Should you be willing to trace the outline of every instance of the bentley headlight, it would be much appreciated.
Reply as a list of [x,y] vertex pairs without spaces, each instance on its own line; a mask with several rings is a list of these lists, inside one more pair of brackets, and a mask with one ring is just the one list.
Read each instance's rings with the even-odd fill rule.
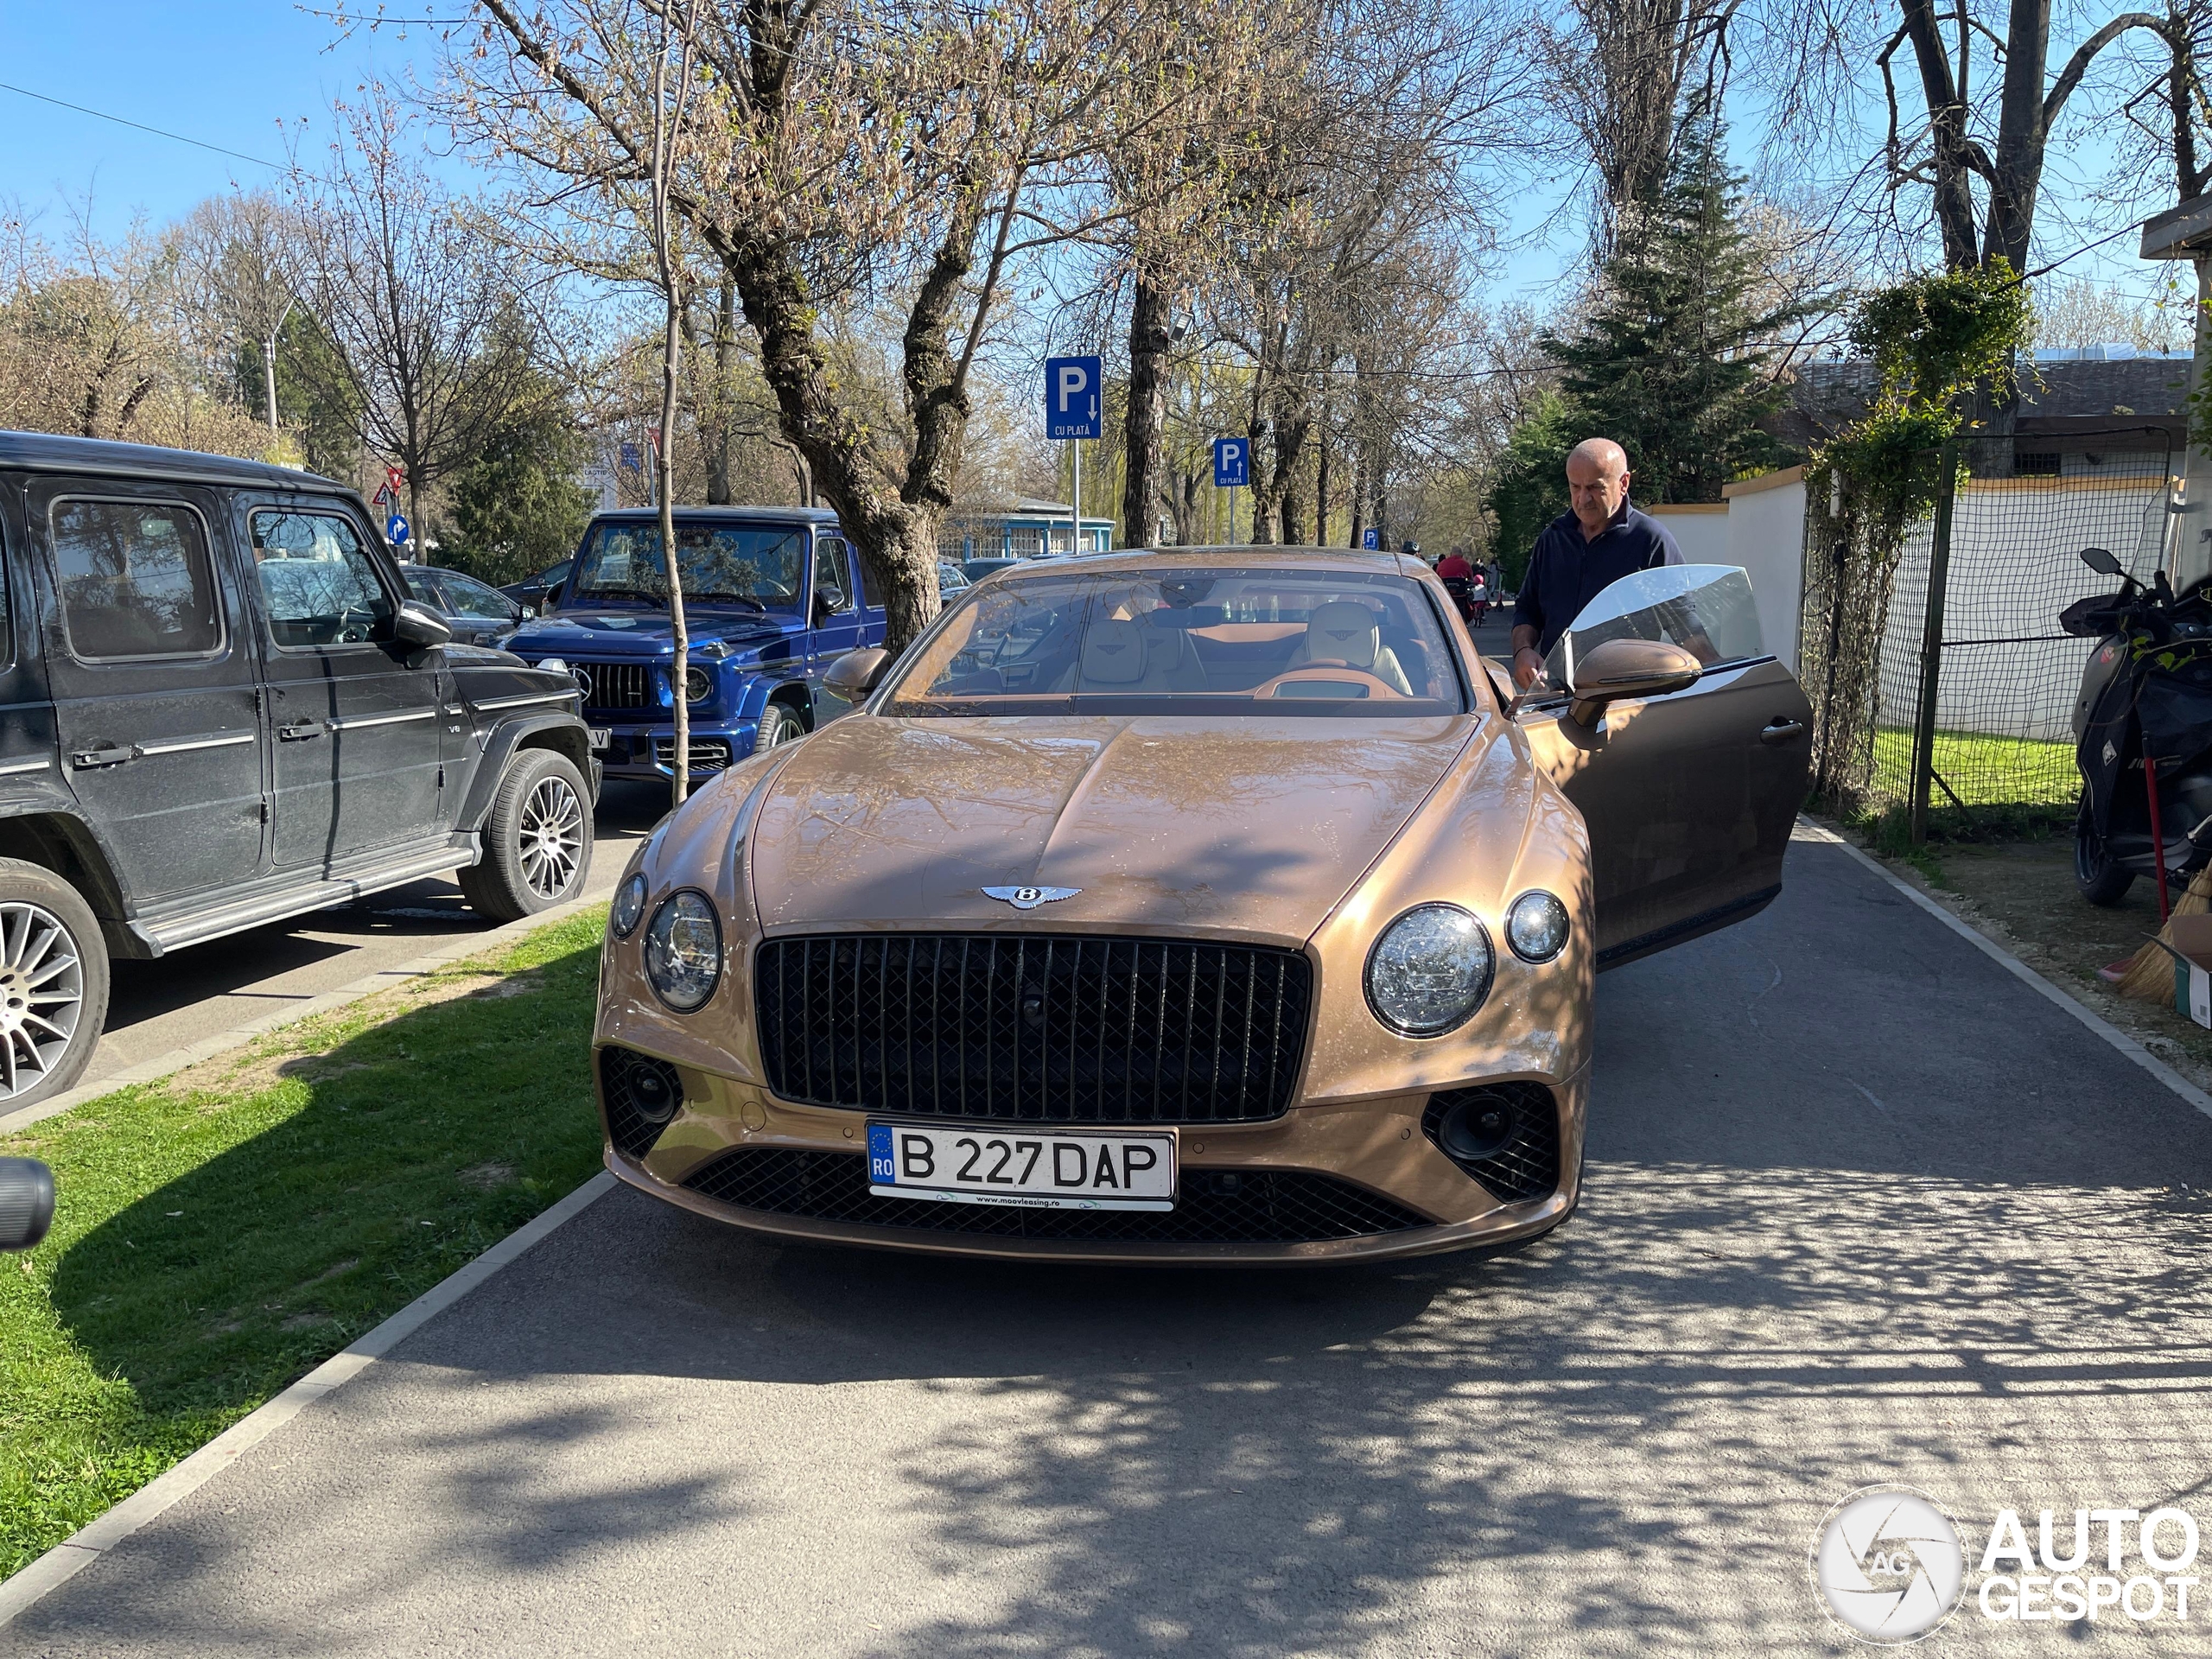
[[1508,913],[1504,930],[1510,947],[1517,957],[1533,963],[1548,963],[1557,957],[1567,943],[1570,923],[1566,906],[1554,894],[1541,890],[1531,890],[1515,900]]
[[634,932],[643,915],[648,892],[647,880],[643,871],[632,874],[620,888],[610,910],[610,923],[613,932],[619,938],[626,938]]
[[1479,919],[1455,906],[1430,903],[1407,912],[1386,930],[1371,950],[1364,975],[1370,1007],[1386,1025],[1403,1033],[1421,1038],[1444,1034],[1465,1022],[1480,1005],[1491,982],[1495,959],[1491,940]]
[[646,976],[659,997],[671,1008],[685,1014],[702,1007],[714,992],[721,969],[721,944],[719,923],[710,899],[698,890],[683,889],[671,895],[658,907],[647,928],[643,950]]

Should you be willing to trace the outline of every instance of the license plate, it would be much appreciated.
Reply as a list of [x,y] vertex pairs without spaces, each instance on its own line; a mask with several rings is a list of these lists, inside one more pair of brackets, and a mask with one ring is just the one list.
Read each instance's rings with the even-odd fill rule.
[[868,1125],[871,1192],[874,1196],[1024,1207],[1165,1211],[1173,1210],[1176,1192],[1176,1138],[1173,1133],[1096,1134],[942,1127],[871,1122]]
[[603,752],[611,747],[612,736],[611,728],[587,728],[588,744],[594,752]]

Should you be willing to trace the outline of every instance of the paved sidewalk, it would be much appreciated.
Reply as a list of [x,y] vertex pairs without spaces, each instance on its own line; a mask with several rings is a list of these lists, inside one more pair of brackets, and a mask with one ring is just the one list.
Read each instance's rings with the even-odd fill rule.
[[[1799,843],[1783,899],[1756,921],[1604,979],[1589,1195],[1567,1230],[1517,1256],[1318,1274],[1169,1274],[952,1264],[763,1243],[618,1191],[0,1631],[0,1653],[68,1655],[1620,1655],[1853,1653],[1813,1606],[1805,1554],[1828,1505],[1865,1483],[1920,1484],[1963,1522],[1971,1551],[1995,1508],[2196,1505],[2212,1471],[2212,1318],[2206,1310],[2212,1122],[1836,846]],[[1991,1625],[1967,1610],[1917,1652],[2204,1651],[2173,1627]]]

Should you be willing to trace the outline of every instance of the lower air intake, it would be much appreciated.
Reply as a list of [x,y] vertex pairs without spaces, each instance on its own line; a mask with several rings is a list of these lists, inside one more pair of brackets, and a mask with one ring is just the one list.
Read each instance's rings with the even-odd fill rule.
[[1558,1189],[1560,1177],[1560,1140],[1557,1107],[1551,1091],[1540,1084],[1521,1082],[1457,1090],[1433,1095],[1423,1116],[1423,1131],[1463,1172],[1479,1182],[1503,1205],[1545,1198]]
[[684,1090],[676,1068],[665,1061],[611,1046],[599,1051],[601,1090],[609,1137],[616,1150],[634,1160],[645,1157],[682,1105]]
[[865,1154],[766,1147],[734,1149],[709,1162],[683,1183],[687,1188],[711,1199],[745,1209],[835,1223],[1014,1239],[1207,1243],[1284,1243],[1356,1239],[1434,1224],[1413,1211],[1347,1182],[1313,1173],[1186,1170],[1176,1210],[1166,1212],[1041,1210],[881,1198],[870,1193]]

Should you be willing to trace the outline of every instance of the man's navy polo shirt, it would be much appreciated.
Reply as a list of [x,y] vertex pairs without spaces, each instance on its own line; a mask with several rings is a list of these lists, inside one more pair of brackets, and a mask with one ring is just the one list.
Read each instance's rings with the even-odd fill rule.
[[1596,538],[1586,541],[1579,521],[1571,511],[1551,522],[1541,533],[1516,598],[1513,623],[1539,629],[1538,653],[1546,656],[1587,604],[1612,582],[1639,570],[1685,563],[1678,545],[1662,524],[1625,502]]

